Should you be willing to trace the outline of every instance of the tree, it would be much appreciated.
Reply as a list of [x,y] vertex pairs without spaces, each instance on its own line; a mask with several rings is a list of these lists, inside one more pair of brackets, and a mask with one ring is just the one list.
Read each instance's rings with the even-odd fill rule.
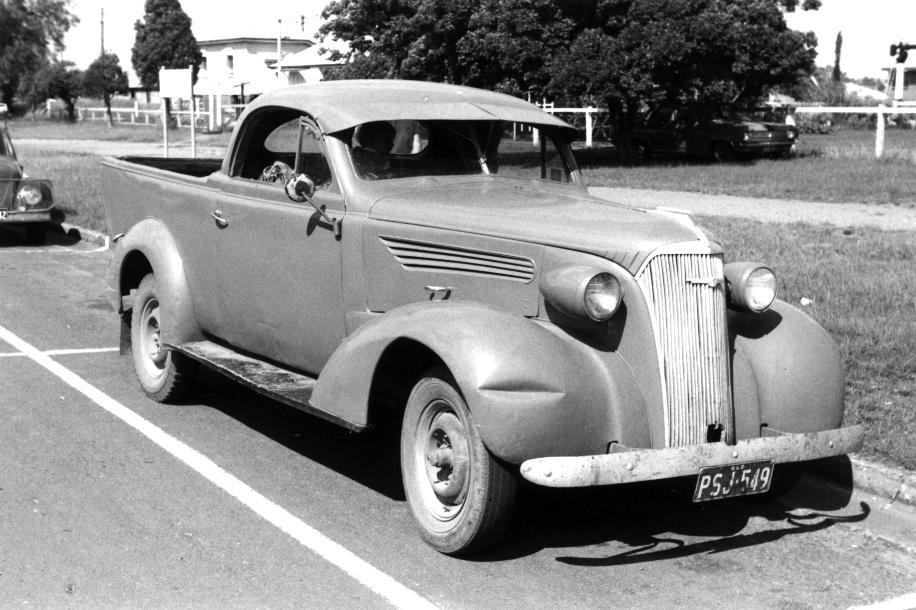
[[350,53],[331,55],[336,59],[345,55],[349,62],[334,76],[340,78],[400,78],[430,80],[471,85],[519,94],[531,91],[539,95],[548,81],[544,59],[566,44],[575,24],[563,15],[557,3],[552,0],[334,0],[323,11],[325,22],[319,33],[350,43]]
[[102,97],[105,104],[109,127],[113,126],[113,122],[111,110],[111,96],[121,93],[127,93],[129,87],[127,75],[120,66],[118,55],[111,53],[103,53],[91,64],[83,76],[82,90],[85,95],[97,96]]
[[36,88],[47,92],[48,97],[60,99],[65,105],[69,121],[76,121],[75,104],[80,94],[83,77],[82,72],[74,67],[74,63],[67,61],[53,60],[35,73],[33,78]]
[[792,85],[814,70],[816,39],[812,33],[799,33],[787,28],[783,12],[798,7],[817,8],[818,0],[747,0],[740,2],[721,0],[601,0],[588,6],[578,6],[577,22],[584,25],[564,52],[557,54],[550,63],[554,76],[550,86],[555,95],[564,94],[581,99],[600,100],[607,107],[623,158],[630,159],[629,136],[641,111],[660,105],[709,105],[755,101],[768,89],[782,85]]
[[[136,36],[131,58],[133,67],[142,85],[147,89],[154,90],[159,89],[159,72],[160,68],[175,69],[192,68],[192,79],[196,81],[198,70],[203,58],[196,40],[191,30],[191,20],[182,9],[178,0],[146,0],[144,18],[135,23]],[[166,111],[170,113],[170,105],[167,100]]]
[[52,48],[62,49],[64,34],[79,20],[68,11],[69,0],[3,0],[0,4],[0,74],[0,89],[3,101],[10,103],[24,79],[42,69],[51,56]]

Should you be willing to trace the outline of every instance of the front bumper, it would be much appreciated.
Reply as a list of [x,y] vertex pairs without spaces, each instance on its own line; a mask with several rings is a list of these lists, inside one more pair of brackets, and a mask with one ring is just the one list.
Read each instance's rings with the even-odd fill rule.
[[520,470],[524,478],[536,484],[552,487],[580,487],[617,484],[697,475],[702,467],[736,464],[770,459],[777,463],[798,462],[846,454],[858,450],[864,440],[864,427],[857,425],[838,429],[813,433],[783,434],[739,441],[734,445],[716,443],[659,449],[640,449],[606,454],[572,457],[547,457],[531,459],[522,463]]
[[57,213],[55,208],[48,210],[29,211],[7,210],[0,210],[0,224],[21,224],[41,222],[49,222],[54,221]]

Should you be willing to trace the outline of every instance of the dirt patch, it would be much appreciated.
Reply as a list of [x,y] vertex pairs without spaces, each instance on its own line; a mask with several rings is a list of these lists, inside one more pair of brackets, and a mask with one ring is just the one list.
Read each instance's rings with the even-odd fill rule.
[[841,227],[870,227],[888,231],[916,231],[916,209],[887,205],[872,205],[849,203],[830,203],[754,198],[686,192],[603,187],[592,187],[588,190],[595,196],[632,206],[647,208],[666,207],[686,210],[695,215],[722,216],[747,218],[764,222],[784,223],[799,222],[814,224],[825,224]]

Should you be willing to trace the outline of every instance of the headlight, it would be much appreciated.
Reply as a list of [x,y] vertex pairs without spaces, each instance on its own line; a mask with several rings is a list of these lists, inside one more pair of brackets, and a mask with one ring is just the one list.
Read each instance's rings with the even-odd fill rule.
[[29,208],[34,207],[42,203],[43,195],[39,186],[32,184],[26,184],[21,186],[17,195],[17,199],[20,205]]
[[741,262],[725,264],[725,276],[728,288],[729,303],[736,308],[754,313],[761,313],[769,309],[776,297],[777,291],[776,277],[772,270],[767,267],[754,263]]
[[583,297],[585,310],[588,316],[595,321],[603,321],[609,318],[615,313],[619,306],[621,298],[621,290],[619,282],[611,273],[603,272],[592,277],[586,284]]
[[622,301],[622,289],[618,280],[613,274],[591,266],[569,266],[559,268],[545,274],[540,285],[541,291],[549,303],[566,314],[599,322],[609,319],[618,309]]

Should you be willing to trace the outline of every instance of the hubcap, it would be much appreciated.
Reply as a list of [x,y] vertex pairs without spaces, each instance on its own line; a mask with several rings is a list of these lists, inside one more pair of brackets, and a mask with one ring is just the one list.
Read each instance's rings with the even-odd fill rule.
[[470,481],[469,462],[469,447],[465,427],[448,402],[440,401],[429,405],[421,420],[416,447],[418,461],[422,461],[423,469],[417,474],[425,473],[426,477],[423,495],[424,502],[431,514],[440,520],[446,521],[455,518],[459,513],[467,496]]
[[145,357],[143,360],[148,373],[154,377],[162,374],[168,352],[162,349],[160,341],[159,306],[158,300],[150,299],[144,306],[141,316],[140,333],[140,348]]

